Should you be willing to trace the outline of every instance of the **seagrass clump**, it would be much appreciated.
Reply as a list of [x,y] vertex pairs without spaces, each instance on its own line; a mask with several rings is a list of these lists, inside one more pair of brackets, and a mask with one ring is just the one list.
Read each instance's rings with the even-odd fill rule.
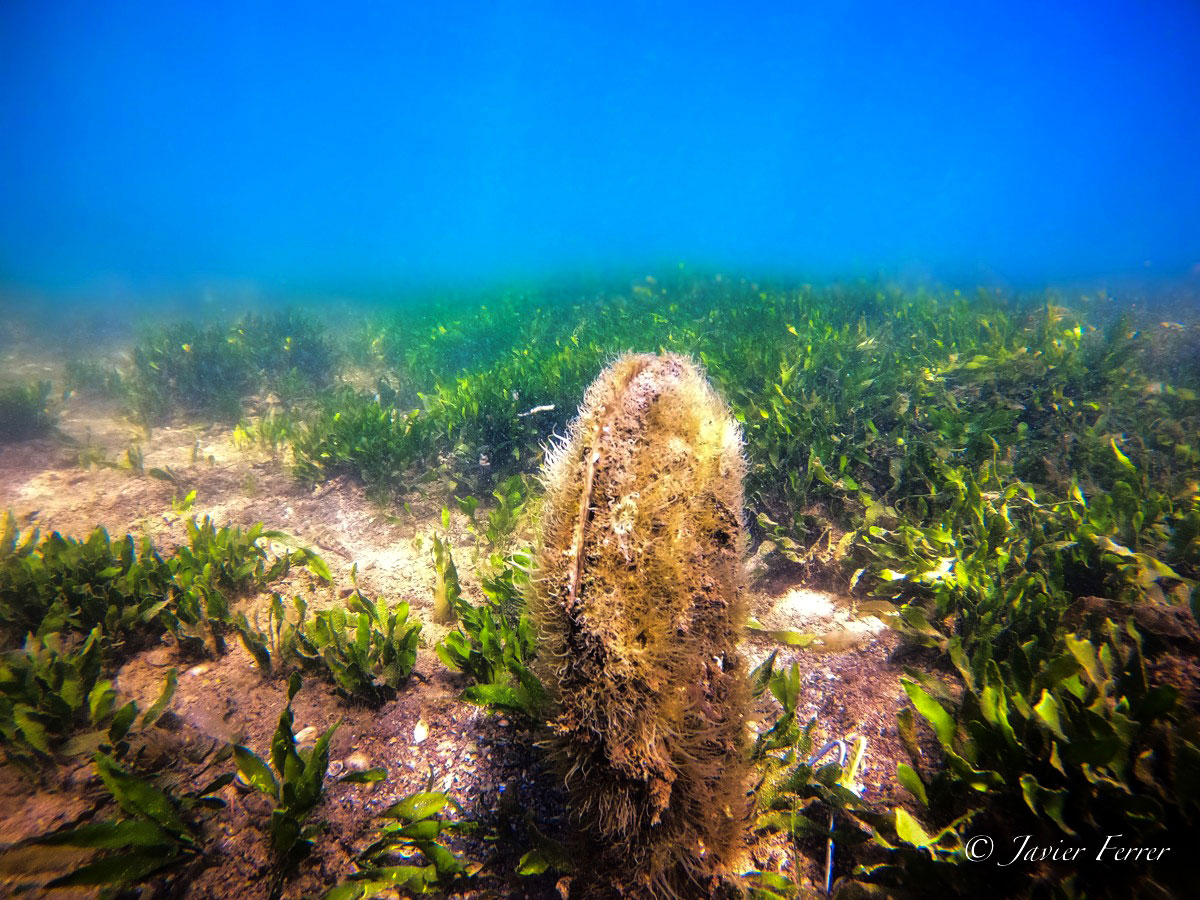
[[549,451],[543,474],[546,492],[532,603],[540,627],[542,675],[556,697],[549,746],[565,777],[571,811],[600,849],[603,866],[634,893],[693,896],[711,891],[742,851],[749,810],[744,717],[750,690],[736,643],[743,621],[742,583],[744,466],[740,429],[693,361],[677,355],[625,355],[593,382],[568,436]]

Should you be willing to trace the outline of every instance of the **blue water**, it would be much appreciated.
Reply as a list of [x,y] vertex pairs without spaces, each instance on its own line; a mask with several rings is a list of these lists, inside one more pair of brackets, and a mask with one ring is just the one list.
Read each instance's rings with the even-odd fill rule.
[[0,9],[0,290],[3,297],[122,296],[177,292],[374,294],[421,285],[678,265],[841,278],[882,275],[1011,285],[1134,276],[1197,284],[1200,274],[1200,10],[1195,2],[722,3],[92,3],[7,0]]

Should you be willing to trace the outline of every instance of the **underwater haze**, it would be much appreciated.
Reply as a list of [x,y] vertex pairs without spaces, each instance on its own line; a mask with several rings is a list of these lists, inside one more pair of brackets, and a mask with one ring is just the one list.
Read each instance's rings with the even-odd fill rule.
[[183,3],[0,1],[0,896],[139,896],[188,900],[467,898],[1109,900],[1194,898],[1200,790],[1200,7],[1196,2],[792,3]]
[[9,298],[165,294],[211,286],[226,292],[379,294],[418,284],[471,283],[671,265],[835,278],[913,275],[957,283],[1030,284],[1137,276],[1195,282],[1200,275],[1200,7],[1190,2],[734,3],[94,3],[13,1],[0,9],[0,284]]

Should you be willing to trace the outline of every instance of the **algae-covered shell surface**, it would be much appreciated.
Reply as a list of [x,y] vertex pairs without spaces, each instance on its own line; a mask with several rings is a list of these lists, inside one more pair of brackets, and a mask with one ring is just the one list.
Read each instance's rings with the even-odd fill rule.
[[551,721],[553,753],[564,774],[574,815],[597,842],[621,861],[634,882],[669,891],[717,877],[740,852],[748,812],[744,717],[749,689],[737,645],[742,622],[743,464],[740,428],[698,367],[685,356],[623,355],[592,384],[567,437],[548,454],[544,473],[546,496],[532,605],[542,632],[541,666],[558,702]]

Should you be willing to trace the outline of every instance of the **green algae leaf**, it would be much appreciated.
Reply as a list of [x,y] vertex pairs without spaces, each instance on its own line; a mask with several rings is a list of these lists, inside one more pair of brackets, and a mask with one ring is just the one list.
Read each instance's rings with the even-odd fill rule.
[[60,753],[68,757],[88,755],[93,755],[111,741],[107,731],[100,729],[75,734],[62,745]]
[[1034,689],[1052,689],[1060,684],[1064,680],[1077,673],[1080,669],[1080,665],[1077,659],[1071,654],[1061,654],[1054,657],[1042,667],[1035,677],[1033,684]]
[[928,798],[925,786],[920,777],[913,767],[905,763],[899,763],[897,767],[897,777],[901,784],[921,802],[923,806],[928,806]]
[[[311,851],[313,842],[307,838],[301,824],[301,817],[285,807],[277,807],[272,811],[269,830],[271,844],[277,857],[286,865],[292,864],[308,855]],[[288,783],[285,787],[285,803],[287,790],[292,786]]]
[[120,740],[127,734],[135,719],[138,711],[136,702],[132,700],[120,708],[113,717],[109,730],[110,739],[115,742]]
[[426,866],[402,865],[374,868],[363,873],[363,880],[367,885],[367,892],[372,893],[384,887],[402,887],[417,893],[426,893],[428,887],[436,881],[437,877],[436,867],[431,864]]
[[915,766],[922,755],[916,736],[916,722],[912,707],[905,707],[897,715],[897,728],[900,739]]
[[1008,707],[1007,692],[998,665],[994,659],[989,659],[985,667],[985,685],[978,697],[981,712],[988,723],[997,727],[1010,747],[1018,747],[1019,743],[1008,718]]
[[[235,773],[227,772],[213,779],[201,788],[193,792],[190,792],[187,796],[193,798],[203,798],[216,792],[232,783],[236,777]],[[229,752],[232,752],[231,747]]]
[[895,807],[895,826],[898,837],[908,844],[922,848],[926,848],[934,843],[934,839],[927,834],[919,822],[901,807]]
[[181,862],[180,858],[165,854],[159,849],[110,855],[82,867],[47,884],[48,888],[94,885],[130,884],[141,881],[156,872]]
[[360,900],[364,895],[368,889],[368,885],[364,883],[343,883],[335,886],[322,895],[322,900]]
[[804,648],[813,644],[817,639],[817,635],[785,629],[772,629],[765,626],[755,618],[749,618],[745,627],[749,630],[764,634],[782,643],[800,648]]
[[943,748],[951,749],[955,731],[955,724],[949,713],[920,686],[916,682],[906,677],[901,679],[903,688],[916,709],[930,724]]
[[97,681],[88,696],[88,704],[90,720],[95,724],[105,719],[111,712],[115,704],[117,695],[112,686],[112,682],[108,680]]
[[303,563],[312,573],[329,584],[333,584],[333,578],[330,569],[321,556],[310,550],[305,550]]
[[500,684],[482,684],[471,686],[465,689],[461,695],[461,699],[483,706],[524,712],[526,705],[523,695],[510,685]]
[[957,778],[972,789],[980,793],[986,793],[990,790],[1005,784],[1005,779],[998,771],[978,769],[964,758],[948,748],[944,748],[944,753],[947,765]]
[[[238,632],[243,644],[254,658],[259,668],[264,674],[269,675],[272,670],[272,661],[269,648],[261,637],[250,625],[244,613],[239,611],[234,621],[234,626]],[[282,620],[282,615],[277,620]]]
[[1024,800],[1031,811],[1036,815],[1043,813],[1052,819],[1064,833],[1072,836],[1077,833],[1064,822],[1063,813],[1070,792],[1065,789],[1053,790],[1042,787],[1033,775],[1026,773],[1021,776],[1019,780]]
[[162,691],[156,701],[144,715],[142,721],[142,727],[151,726],[161,715],[172,698],[176,690],[178,679],[177,669],[172,667],[167,673]]
[[[381,847],[394,845],[399,839],[401,843],[409,841],[432,841],[439,837],[442,831],[443,824],[440,819],[429,818],[406,825],[394,826],[389,826],[385,837],[380,843]],[[374,851],[368,851],[365,855],[370,856],[374,855]]]
[[820,834],[827,831],[827,825],[821,825],[809,818],[791,810],[774,810],[760,815],[755,819],[755,831],[778,831],[795,836],[810,834]]
[[1043,689],[1040,700],[1033,708],[1039,718],[1053,733],[1064,741],[1068,740],[1062,729],[1060,709],[1054,695]]
[[537,849],[526,852],[520,859],[516,871],[518,875],[526,876],[539,875],[551,869],[551,862]]
[[252,751],[241,745],[236,745],[233,750],[237,767],[246,782],[260,791],[278,800],[279,796],[279,784],[275,776],[265,762]]
[[339,779],[339,783],[373,783],[385,780],[387,776],[387,770],[383,767],[375,767],[362,771],[350,772]]
[[1124,454],[1118,446],[1115,438],[1111,438],[1109,444],[1120,466],[1127,471],[1132,473],[1136,473],[1136,467],[1132,461]]
[[381,815],[386,817],[398,819],[405,822],[412,823],[426,819],[442,811],[450,802],[448,795],[442,792],[419,792],[403,799],[385,810]]
[[13,708],[12,715],[18,729],[30,746],[47,755],[51,753],[48,736],[45,727],[39,722],[33,709],[25,705],[18,705]]
[[1108,679],[1101,670],[1101,664],[1097,656],[1095,646],[1091,641],[1079,639],[1072,635],[1066,635],[1065,639],[1068,649],[1093,684],[1102,691]]
[[[293,672],[289,675],[287,696],[289,707],[291,702],[302,687],[302,678],[299,672]],[[285,711],[285,714],[290,713],[290,709]],[[290,716],[289,718],[289,726],[290,724]]]
[[455,497],[456,502],[462,512],[467,516],[469,520],[473,521],[474,514],[479,505],[479,500],[473,496],[469,495],[465,497]]
[[321,796],[325,776],[328,768],[329,754],[329,744],[333,735],[340,726],[340,721],[330,726],[315,742],[313,749],[304,764],[303,769],[295,781],[295,799],[291,805],[297,811],[303,813],[315,806]]
[[191,829],[183,822],[170,796],[149,783],[125,772],[113,759],[99,752],[95,758],[96,771],[119,804],[128,814],[152,821],[176,839],[191,842]]
[[308,568],[312,574],[332,585],[333,578],[330,570],[322,557],[311,549],[303,545],[299,540],[287,533],[279,530],[263,530],[259,536],[277,542],[294,551],[298,562]]
[[170,840],[169,836],[152,821],[141,819],[95,822],[65,831],[61,831],[38,838],[35,843],[43,845],[80,847],[104,849],[118,849],[131,846],[156,846]]
[[765,871],[757,871],[748,873],[748,877],[758,882],[757,890],[767,895],[784,897],[789,896],[795,896],[797,889],[792,879],[782,873]]
[[750,676],[752,687],[752,696],[758,698],[764,693],[768,686],[773,673],[773,667],[779,651],[774,649],[765,660],[753,670]]
[[447,848],[436,842],[423,842],[418,844],[418,847],[432,863],[439,879],[449,876],[456,875],[464,871],[465,867],[462,860]]
[[797,704],[800,691],[800,676],[798,664],[794,663],[788,671],[780,670],[770,677],[769,686],[771,691],[786,713],[794,713]]
[[3,528],[0,532],[0,558],[7,558],[15,552],[18,533],[16,517],[10,508],[5,511]]

